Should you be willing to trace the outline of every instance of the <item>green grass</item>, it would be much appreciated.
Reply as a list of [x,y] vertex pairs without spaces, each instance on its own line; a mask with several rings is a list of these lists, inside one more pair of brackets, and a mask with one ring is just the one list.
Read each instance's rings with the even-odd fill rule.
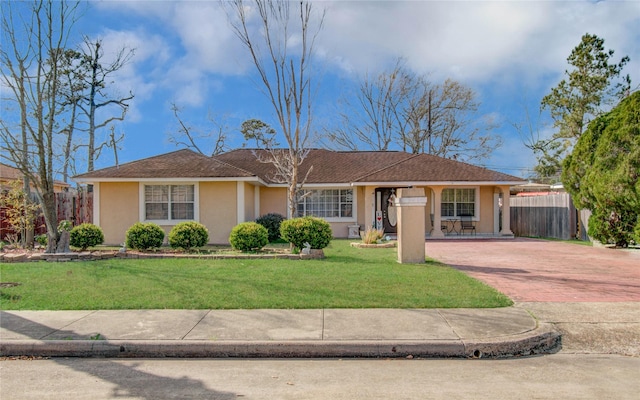
[[221,260],[189,259],[118,259],[88,262],[46,263],[0,263],[0,282],[20,282],[20,286],[0,288],[0,310],[140,309],[237,309],[276,308],[292,309],[321,308],[487,308],[508,306],[513,303],[507,297],[488,286],[450,267],[430,260],[425,264],[398,264],[396,249],[358,249],[350,247],[348,241],[334,240],[325,251],[326,258],[322,260],[251,260],[247,259]]

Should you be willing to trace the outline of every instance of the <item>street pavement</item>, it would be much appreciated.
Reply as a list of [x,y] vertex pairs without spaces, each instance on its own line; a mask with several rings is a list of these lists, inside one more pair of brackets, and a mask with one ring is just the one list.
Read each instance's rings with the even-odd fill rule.
[[44,360],[0,361],[0,399],[5,400],[40,400],[45,399],[86,400],[115,399],[156,400],[160,399],[271,400],[370,400],[374,399],[435,400],[558,400],[637,400],[640,392],[640,358],[614,355],[561,354],[496,360],[438,359],[200,359],[148,359],[56,358]]

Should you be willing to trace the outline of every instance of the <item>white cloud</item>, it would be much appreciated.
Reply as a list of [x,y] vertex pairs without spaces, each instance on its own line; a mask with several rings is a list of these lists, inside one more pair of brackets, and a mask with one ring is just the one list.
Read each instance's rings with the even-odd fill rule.
[[390,59],[400,56],[406,57],[410,66],[419,72],[431,72],[437,77],[450,77],[467,82],[484,81],[515,72],[535,77],[551,73],[561,74],[566,65],[566,57],[584,33],[589,32],[605,38],[607,46],[616,49],[617,54],[629,54],[640,59],[640,50],[637,45],[640,22],[640,3],[636,2],[480,2],[429,2],[329,2],[325,29],[321,35],[323,55],[341,67],[351,72],[377,71],[387,66]]
[[228,25],[226,15],[217,3],[186,3],[175,7],[174,14],[168,22],[173,28],[182,41],[182,45],[185,50],[185,58],[189,64],[193,63],[205,71],[226,74],[235,74],[244,69],[241,61],[246,59],[243,55],[245,49],[239,49],[239,42]]

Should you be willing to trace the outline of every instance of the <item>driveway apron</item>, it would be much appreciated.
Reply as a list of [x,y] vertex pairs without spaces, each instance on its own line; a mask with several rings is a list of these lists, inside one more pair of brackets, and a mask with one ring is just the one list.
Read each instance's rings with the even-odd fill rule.
[[426,255],[456,268],[502,292],[516,302],[611,302],[640,301],[640,250],[617,250],[599,247],[592,247],[576,244],[532,239],[518,238],[514,240],[435,240],[426,242]]

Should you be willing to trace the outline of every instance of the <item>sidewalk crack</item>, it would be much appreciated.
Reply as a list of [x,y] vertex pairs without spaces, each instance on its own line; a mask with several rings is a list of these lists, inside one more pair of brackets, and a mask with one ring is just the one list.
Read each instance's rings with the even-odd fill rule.
[[446,316],[442,314],[441,310],[438,310],[438,315],[443,319],[446,324],[451,330],[458,338],[458,339],[462,341],[462,337],[450,323],[446,317]]
[[204,319],[210,314],[212,310],[210,309],[199,319],[187,333],[180,338],[180,340],[185,340],[186,336],[188,336]]
[[[79,318],[74,320],[63,326],[59,329],[56,329],[49,333],[43,336],[39,339],[37,340],[46,340],[46,338],[59,332],[68,330],[66,328],[77,322],[87,318],[88,317],[98,312],[100,310],[86,310],[91,312],[88,313]],[[76,332],[74,331],[69,331],[72,332]]]

